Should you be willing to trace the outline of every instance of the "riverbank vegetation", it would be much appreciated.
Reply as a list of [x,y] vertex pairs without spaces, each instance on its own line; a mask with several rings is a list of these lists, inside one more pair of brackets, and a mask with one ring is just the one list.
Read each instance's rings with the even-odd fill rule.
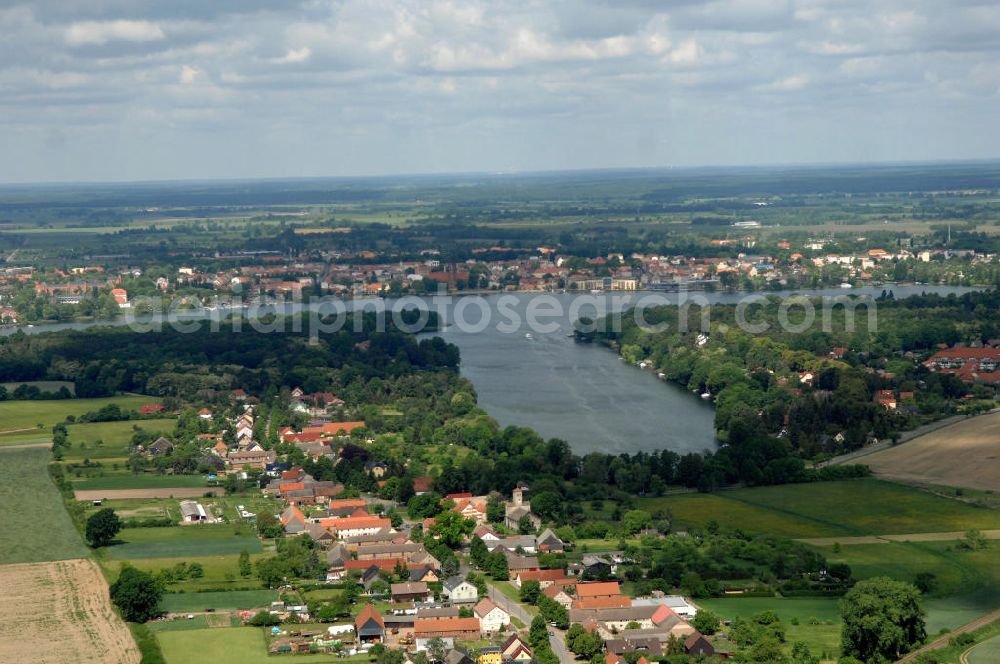
[[[867,305],[850,302],[834,306],[817,298],[802,298],[797,304],[775,298],[759,300],[745,308],[718,304],[708,308],[658,307],[644,312],[647,324],[664,326],[655,332],[639,326],[632,315],[621,316],[619,330],[606,318],[588,328],[585,320],[577,337],[608,344],[628,360],[660,372],[664,378],[713,399],[716,407],[715,423],[719,440],[726,444],[717,454],[703,456],[700,483],[705,488],[737,482],[761,484],[795,481],[803,468],[800,459],[820,461],[879,440],[896,440],[902,432],[955,413],[974,413],[992,407],[996,394],[989,382],[964,383],[956,374],[931,371],[923,362],[935,351],[960,342],[979,346],[999,336],[1000,292],[988,291],[945,296],[925,295],[896,300],[890,293]],[[824,306],[830,311],[828,329],[821,329]],[[690,315],[690,330],[681,325]],[[815,314],[810,320],[803,311]]]

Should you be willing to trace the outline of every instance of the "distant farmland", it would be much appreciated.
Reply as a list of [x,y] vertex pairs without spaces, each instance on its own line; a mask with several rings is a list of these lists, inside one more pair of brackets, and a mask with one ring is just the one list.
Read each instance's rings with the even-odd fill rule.
[[966,420],[919,437],[890,449],[867,456],[862,460],[879,476],[893,480],[923,484],[934,484],[1000,492],[1000,413],[993,413]]

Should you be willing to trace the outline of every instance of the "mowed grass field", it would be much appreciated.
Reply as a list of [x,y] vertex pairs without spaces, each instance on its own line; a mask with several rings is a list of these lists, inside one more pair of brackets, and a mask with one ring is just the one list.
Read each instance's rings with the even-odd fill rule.
[[171,593],[165,594],[160,606],[165,611],[172,613],[201,612],[207,609],[218,610],[232,609],[236,610],[266,607],[279,598],[276,591],[262,589],[257,590],[187,593]]
[[23,437],[26,431],[17,431],[24,429],[36,430],[48,438],[51,431],[51,427],[65,419],[69,415],[77,417],[91,411],[95,411],[109,404],[118,404],[122,409],[137,410],[142,404],[159,402],[155,397],[117,396],[97,399],[86,399],[7,401],[0,402],[0,432],[8,431],[12,434],[0,434],[0,443],[9,442],[6,436]]
[[787,485],[725,491],[713,494],[689,494],[641,499],[640,506],[651,511],[665,510],[672,514],[675,530],[703,526],[712,519],[724,527],[742,530],[752,534],[765,534],[791,538],[801,538],[846,535],[852,536],[933,532],[962,531],[972,528],[991,529],[1000,527],[1000,512],[969,505],[910,487],[872,479]]
[[[261,628],[245,627],[177,631],[163,631],[156,634],[167,664],[272,664],[276,660],[267,654],[265,637]],[[288,657],[296,662],[305,662],[309,664],[337,664],[346,661],[332,655],[297,655]]]
[[968,419],[880,452],[864,457],[862,461],[878,475],[894,480],[924,484],[936,484],[1000,492],[1000,413],[991,413]]
[[48,466],[52,453],[46,448],[22,449],[0,449],[0,503],[3,507],[5,515],[0,533],[0,564],[62,560],[87,557],[88,551],[65,509],[59,492],[48,474]]
[[129,560],[155,558],[182,558],[190,556],[211,556],[237,554],[244,550],[250,553],[259,553],[263,550],[260,541],[249,527],[240,527],[240,533],[236,534],[236,527],[232,525],[205,525],[178,526],[161,528],[128,528],[120,532],[114,545],[108,548],[109,555],[115,560]]

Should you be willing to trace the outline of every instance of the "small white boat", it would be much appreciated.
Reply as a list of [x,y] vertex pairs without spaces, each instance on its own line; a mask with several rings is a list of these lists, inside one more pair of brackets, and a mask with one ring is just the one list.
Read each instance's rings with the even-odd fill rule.
[[705,392],[700,395],[701,399],[707,400],[711,398],[712,396],[709,392]]
[[531,333],[525,333],[525,338],[529,340],[533,339],[533,337]]
[[841,283],[840,286],[840,288],[849,289],[853,288],[852,284],[848,283]]

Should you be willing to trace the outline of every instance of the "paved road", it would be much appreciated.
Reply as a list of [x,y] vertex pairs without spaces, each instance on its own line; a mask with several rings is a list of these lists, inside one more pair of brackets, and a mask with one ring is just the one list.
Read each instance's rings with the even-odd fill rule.
[[958,628],[942,636],[921,648],[910,653],[904,657],[898,660],[896,664],[905,664],[916,661],[921,654],[937,649],[942,648],[948,645],[949,639],[964,633],[974,631],[992,622],[1000,619],[1000,610],[996,610]]
[[518,603],[512,600],[500,590],[493,585],[489,585],[488,590],[489,598],[509,613],[523,622],[526,626],[531,624],[532,616]]
[[[500,590],[492,585],[488,585],[488,597],[525,624],[530,626],[533,618],[522,605],[512,600]],[[557,656],[561,664],[572,664],[576,659],[565,647],[562,631],[549,627],[550,633],[549,637],[550,647]]]
[[575,660],[575,656],[566,649],[564,642],[564,633],[559,630],[553,629],[549,637],[550,645],[553,651],[557,656],[561,664],[572,664]]

